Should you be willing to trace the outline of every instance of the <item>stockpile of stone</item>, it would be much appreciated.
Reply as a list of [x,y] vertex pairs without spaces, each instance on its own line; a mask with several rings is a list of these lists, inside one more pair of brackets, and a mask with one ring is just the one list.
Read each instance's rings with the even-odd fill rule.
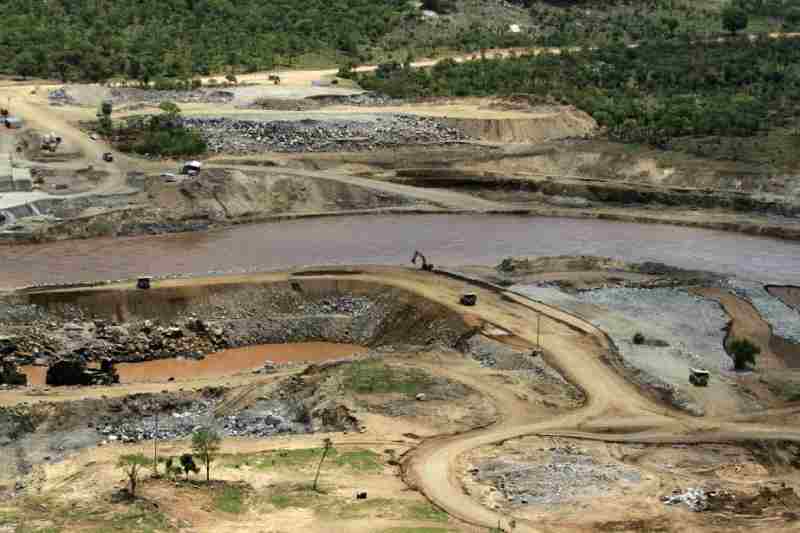
[[268,151],[281,152],[350,151],[368,150],[398,145],[444,143],[466,140],[466,136],[457,129],[450,127],[437,119],[404,115],[388,115],[373,121],[331,120],[273,121],[240,120],[229,118],[184,118],[184,125],[199,130],[212,152],[236,153],[247,153]]
[[695,512],[701,512],[707,510],[709,506],[708,497],[705,490],[701,488],[693,488],[689,487],[684,491],[676,490],[671,495],[662,497],[661,501],[667,505],[675,505],[684,504],[691,510]]
[[487,461],[471,471],[473,478],[478,482],[491,484],[512,504],[555,504],[570,501],[576,498],[604,494],[611,484],[621,481],[637,484],[641,478],[637,471],[627,469],[620,465],[599,463],[590,455],[577,447],[568,444],[539,450],[545,454],[545,461],[533,463],[522,463],[499,458]]
[[235,97],[233,92],[223,90],[203,89],[188,91],[164,90],[148,90],[137,88],[113,88],[110,93],[110,98],[115,104],[119,104],[131,102],[138,102],[156,104],[163,102],[188,103],[208,103],[225,104],[231,102]]
[[365,93],[349,95],[327,95],[311,96],[305,99],[317,102],[323,105],[337,105],[360,106],[365,106],[372,107],[386,105],[397,105],[404,102],[401,100],[395,99],[383,94],[371,92],[365,92]]

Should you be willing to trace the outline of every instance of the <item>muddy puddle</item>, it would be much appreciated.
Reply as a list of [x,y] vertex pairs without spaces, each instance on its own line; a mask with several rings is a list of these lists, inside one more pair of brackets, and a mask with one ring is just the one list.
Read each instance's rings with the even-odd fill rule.
[[[367,348],[357,345],[320,342],[308,342],[308,343],[260,345],[226,350],[208,355],[203,360],[185,359],[165,359],[136,363],[121,363],[116,365],[122,383],[147,382],[162,382],[173,378],[177,381],[205,378],[223,377],[260,368],[268,361],[276,363],[299,362],[316,362],[337,359],[365,352]],[[31,386],[45,386],[46,367],[27,366],[22,368]]]

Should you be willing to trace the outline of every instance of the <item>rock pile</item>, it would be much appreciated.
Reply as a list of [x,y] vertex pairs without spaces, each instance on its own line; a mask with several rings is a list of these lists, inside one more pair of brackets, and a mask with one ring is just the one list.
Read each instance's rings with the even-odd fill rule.
[[566,502],[579,497],[605,493],[610,484],[620,481],[636,483],[640,481],[639,473],[616,464],[598,464],[593,457],[575,446],[565,445],[540,450],[549,454],[546,460],[540,463],[521,463],[500,459],[490,460],[471,471],[472,476],[479,482],[492,484],[512,504],[552,504]]
[[234,93],[229,91],[209,89],[201,89],[190,91],[162,90],[147,90],[136,88],[113,88],[111,92],[110,100],[117,104],[133,102],[139,102],[153,104],[158,104],[162,102],[189,103],[206,103],[225,104],[231,102],[234,98]]
[[228,118],[184,118],[184,125],[199,130],[212,152],[243,153],[270,151],[281,152],[358,151],[398,145],[441,143],[464,141],[467,137],[461,132],[436,119],[404,115],[389,115],[374,121],[332,120],[270,121],[239,120]]
[[662,502],[668,505],[673,505],[684,504],[691,510],[695,512],[702,512],[709,508],[707,492],[701,488],[689,488],[682,492],[676,489],[672,495],[662,497]]

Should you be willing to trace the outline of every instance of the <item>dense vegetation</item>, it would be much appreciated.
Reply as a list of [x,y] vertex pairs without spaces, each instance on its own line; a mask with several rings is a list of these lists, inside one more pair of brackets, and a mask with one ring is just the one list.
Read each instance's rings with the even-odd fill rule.
[[80,79],[103,80],[118,74],[147,82],[163,76],[182,78],[222,71],[227,68],[242,70],[269,69],[275,63],[316,50],[338,50],[357,58],[361,49],[375,42],[408,13],[409,5],[406,0],[229,0],[50,0],[46,1],[0,0],[0,70],[28,76],[45,76],[68,80]]
[[[489,0],[425,0],[421,6],[440,13],[439,17],[427,18],[408,0],[191,0],[0,0],[1,23],[0,40],[0,72],[61,79],[99,81],[118,76],[149,83],[166,78],[186,80],[194,76],[272,69],[275,64],[283,66],[378,62],[392,55],[396,57],[434,55],[450,51],[476,52],[487,48],[541,45],[603,45],[670,36],[706,37],[723,31],[718,0],[515,0],[511,4]],[[793,0],[730,0],[749,17],[749,31],[761,31],[800,28],[800,10]],[[522,29],[518,34],[509,30],[511,24],[518,24]]]
[[531,94],[544,101],[563,101],[584,109],[609,130],[611,137],[626,141],[644,141],[659,145],[674,137],[701,135],[749,136],[766,127],[791,121],[797,114],[800,101],[800,40],[763,38],[752,41],[746,38],[732,38],[726,41],[699,44],[677,39],[646,43],[638,47],[616,46],[587,51],[500,59],[480,59],[463,63],[445,60],[430,70],[412,70],[396,63],[384,65],[373,75],[360,76],[362,86],[392,95],[404,97]]
[[104,128],[100,121],[100,131],[116,140],[116,144],[121,151],[137,153],[142,155],[170,157],[202,154],[207,151],[207,146],[201,135],[196,131],[182,126],[181,112],[178,106],[170,102],[161,103],[162,114],[143,117],[134,117],[127,120],[124,127],[116,128],[111,125]]

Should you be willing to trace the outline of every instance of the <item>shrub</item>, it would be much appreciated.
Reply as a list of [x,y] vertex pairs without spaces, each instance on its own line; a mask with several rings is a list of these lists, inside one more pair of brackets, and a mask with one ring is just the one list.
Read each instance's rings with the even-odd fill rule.
[[644,344],[645,340],[645,339],[644,335],[640,332],[636,332],[638,333],[635,333],[632,340],[634,344],[639,345],[640,345]]
[[735,369],[739,371],[746,369],[748,365],[755,366],[756,363],[755,356],[760,353],[760,349],[748,339],[733,339],[729,344],[729,351],[733,356]]

